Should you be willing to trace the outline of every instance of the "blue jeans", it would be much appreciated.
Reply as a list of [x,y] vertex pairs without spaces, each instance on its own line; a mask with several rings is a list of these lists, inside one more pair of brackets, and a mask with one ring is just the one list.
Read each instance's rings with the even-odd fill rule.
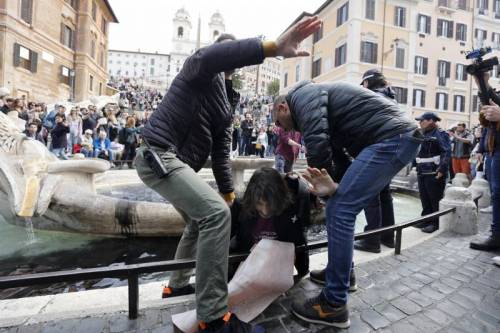
[[66,148],[53,148],[52,147],[51,152],[57,156],[55,157],[61,158],[59,159],[67,160],[68,158],[65,152]]
[[413,160],[417,153],[421,140],[413,136],[414,131],[398,135],[366,147],[357,157],[348,168],[339,185],[335,194],[328,201],[326,207],[326,214],[328,241],[328,264],[326,270],[326,286],[323,291],[325,297],[331,302],[339,305],[347,303],[350,270],[353,257],[353,248],[354,228],[356,217],[368,204],[391,180],[399,171]]
[[493,234],[500,235],[500,151],[496,151],[491,157],[491,166],[489,171],[490,175],[490,184],[492,191],[491,193],[492,197],[492,202],[493,214],[492,227],[491,229]]
[[289,161],[284,158],[284,156],[277,154],[275,156],[275,169],[279,172],[283,174],[286,173],[293,171],[293,161]]

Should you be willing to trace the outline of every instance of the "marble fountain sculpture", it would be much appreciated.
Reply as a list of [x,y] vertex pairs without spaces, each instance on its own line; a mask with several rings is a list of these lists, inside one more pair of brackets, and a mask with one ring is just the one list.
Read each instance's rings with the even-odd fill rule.
[[[24,226],[27,218],[31,218],[35,229],[76,232],[89,234],[112,235],[134,234],[145,237],[168,236],[180,235],[184,228],[184,221],[172,205],[165,203],[127,200],[104,195],[97,193],[95,181],[96,176],[105,172],[111,167],[107,161],[96,159],[78,159],[63,161],[58,159],[40,142],[28,138],[21,132],[25,125],[18,123],[17,115],[8,116],[0,112],[0,214],[10,223]],[[236,189],[240,192],[244,189],[243,180],[243,170],[273,164],[270,160],[243,160],[233,160],[233,174]]]

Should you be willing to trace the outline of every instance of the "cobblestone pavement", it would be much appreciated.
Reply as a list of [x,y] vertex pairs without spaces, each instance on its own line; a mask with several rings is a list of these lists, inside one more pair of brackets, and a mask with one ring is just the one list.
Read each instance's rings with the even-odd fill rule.
[[[269,333],[306,332],[382,332],[407,333],[420,332],[431,333],[435,332],[500,333],[500,268],[492,264],[491,257],[500,254],[477,251],[469,249],[469,241],[474,237],[463,237],[452,234],[443,234],[411,249],[405,250],[402,255],[385,257],[356,267],[359,290],[350,295],[351,326],[349,330],[339,330],[306,323],[297,319],[290,314],[290,305],[294,299],[316,295],[321,290],[318,286],[306,279],[276,301],[254,321],[266,327]],[[172,308],[159,308],[142,311],[139,320],[129,321],[126,313],[122,313],[100,317],[67,320],[6,329],[0,329],[0,333],[44,333],[137,332],[158,333],[174,332],[171,322],[171,314],[181,312],[193,308],[193,304],[182,304]],[[481,222],[482,235],[487,234],[488,223]]]

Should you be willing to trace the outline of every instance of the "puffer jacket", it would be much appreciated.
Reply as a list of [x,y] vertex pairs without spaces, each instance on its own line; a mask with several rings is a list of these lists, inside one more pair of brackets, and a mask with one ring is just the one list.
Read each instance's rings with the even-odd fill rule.
[[143,131],[143,136],[149,144],[157,147],[174,150],[178,158],[196,171],[201,169],[210,155],[212,160],[212,168],[220,192],[225,194],[233,191],[233,187],[229,157],[230,151],[232,114],[225,83],[222,72],[263,62],[264,54],[261,39],[254,38],[227,42],[215,44],[199,50],[186,60],[182,69],[173,82],[158,108],[151,116]]
[[356,156],[365,148],[370,145],[399,134],[405,133],[417,128],[416,124],[406,117],[395,103],[377,93],[359,86],[343,82],[316,84],[306,81],[300,83],[287,94],[287,101],[296,127],[303,135],[306,147],[308,165],[319,168],[326,168],[333,176],[332,164],[333,156],[332,152],[339,155],[344,149],[352,156]]

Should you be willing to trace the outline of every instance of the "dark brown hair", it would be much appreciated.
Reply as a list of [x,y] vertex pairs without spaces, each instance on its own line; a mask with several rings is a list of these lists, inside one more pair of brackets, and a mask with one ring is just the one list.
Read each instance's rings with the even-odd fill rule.
[[261,200],[265,202],[269,205],[272,216],[277,216],[279,215],[292,204],[293,200],[289,189],[281,174],[275,169],[268,167],[264,167],[255,171],[250,180],[245,191],[242,201],[243,215],[253,217],[257,216],[256,207],[257,203]]

